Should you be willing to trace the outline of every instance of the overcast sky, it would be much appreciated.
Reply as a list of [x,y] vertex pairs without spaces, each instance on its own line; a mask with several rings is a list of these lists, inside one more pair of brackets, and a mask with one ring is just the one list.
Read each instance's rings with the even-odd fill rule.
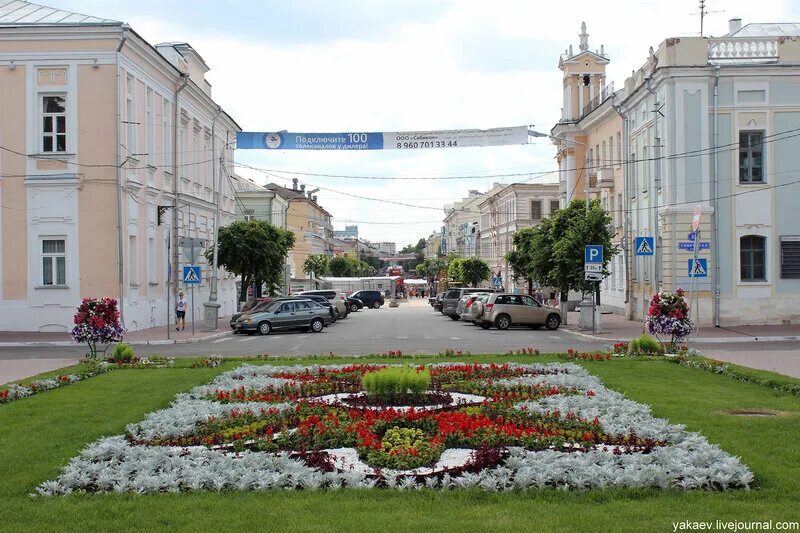
[[[215,98],[246,131],[342,132],[480,128],[532,125],[547,133],[560,116],[562,94],[558,57],[572,43],[577,51],[581,20],[587,23],[591,50],[603,44],[612,61],[606,74],[618,85],[646,61],[648,49],[667,38],[700,34],[697,0],[586,1],[554,2],[515,1],[363,0],[239,0],[217,1],[123,0],[44,0],[38,3],[95,16],[125,21],[153,45],[165,41],[186,41],[193,45],[212,70],[207,74]],[[356,222],[362,237],[375,241],[390,240],[403,246],[440,229],[443,205],[460,199],[471,189],[486,190],[494,182],[537,181],[539,173],[555,170],[554,147],[544,138],[523,146],[467,148],[409,152],[391,151],[326,152],[238,150],[236,161],[270,171],[409,178],[471,176],[467,179],[431,180],[370,180],[300,176],[309,188],[319,186],[351,194],[412,204],[417,208],[353,198],[324,189],[318,193],[319,203],[333,215],[335,230]],[[705,27],[707,35],[725,35],[728,19],[737,16],[747,22],[800,22],[800,2],[793,0],[709,0]],[[242,170],[241,174],[263,183],[289,184],[293,175]],[[500,173],[518,176],[491,177]]]

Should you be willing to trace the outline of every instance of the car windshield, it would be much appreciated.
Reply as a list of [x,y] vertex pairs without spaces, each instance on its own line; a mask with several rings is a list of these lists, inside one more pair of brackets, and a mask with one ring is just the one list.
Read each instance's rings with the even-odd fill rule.
[[265,301],[260,301],[255,304],[249,311],[250,312],[258,312],[263,310],[267,307],[272,303],[272,300],[269,300]]
[[447,292],[444,297],[446,299],[460,298],[460,290],[458,289],[452,289]]

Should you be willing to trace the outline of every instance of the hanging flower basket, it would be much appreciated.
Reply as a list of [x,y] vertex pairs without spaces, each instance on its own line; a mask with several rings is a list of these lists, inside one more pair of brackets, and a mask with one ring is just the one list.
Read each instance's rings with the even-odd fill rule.
[[74,317],[75,326],[72,331],[72,336],[76,342],[88,344],[89,350],[88,357],[96,358],[98,352],[97,345],[104,345],[103,354],[111,343],[123,341],[124,329],[120,322],[120,315],[117,300],[112,298],[84,298]]
[[694,330],[694,325],[689,316],[689,307],[684,297],[684,291],[680,288],[673,292],[663,292],[655,293],[651,298],[647,316],[645,320],[645,324],[649,332],[658,338],[658,334],[671,335],[670,347],[674,348],[681,340],[689,336]]

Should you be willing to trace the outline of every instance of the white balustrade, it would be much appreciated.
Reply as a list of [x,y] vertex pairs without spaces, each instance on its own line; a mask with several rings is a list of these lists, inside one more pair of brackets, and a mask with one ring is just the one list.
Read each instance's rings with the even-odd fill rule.
[[720,38],[720,39],[708,39],[708,59],[712,62],[720,60],[769,60],[778,58],[778,40],[773,38]]

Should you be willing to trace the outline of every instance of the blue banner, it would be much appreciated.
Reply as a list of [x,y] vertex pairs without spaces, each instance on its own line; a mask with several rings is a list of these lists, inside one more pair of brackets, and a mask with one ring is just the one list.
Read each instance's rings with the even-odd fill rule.
[[381,150],[384,146],[384,138],[383,133],[367,133],[363,132],[347,133],[304,133],[282,132],[237,132],[236,139],[238,149],[272,149],[291,150]]

